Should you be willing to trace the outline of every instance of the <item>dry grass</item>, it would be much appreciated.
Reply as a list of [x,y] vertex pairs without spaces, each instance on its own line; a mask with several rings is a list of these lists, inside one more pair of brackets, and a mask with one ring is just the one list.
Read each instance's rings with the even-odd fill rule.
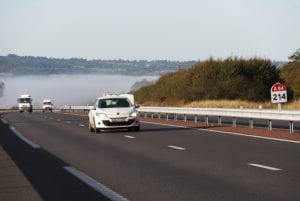
[[[210,108],[238,108],[259,109],[259,108],[264,109],[277,109],[279,105],[275,104],[272,104],[270,101],[266,102],[253,102],[238,100],[206,100],[202,101],[196,101],[185,104],[181,101],[177,102],[173,102],[172,104],[168,103],[167,104],[163,102],[157,103],[159,102],[147,102],[142,105],[146,106],[170,106],[189,107]],[[282,104],[282,109],[287,110],[300,110],[300,100],[296,100],[291,102]]]

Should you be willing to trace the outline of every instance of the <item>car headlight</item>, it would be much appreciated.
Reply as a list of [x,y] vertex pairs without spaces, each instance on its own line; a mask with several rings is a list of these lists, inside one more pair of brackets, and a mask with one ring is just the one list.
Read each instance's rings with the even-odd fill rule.
[[106,114],[102,113],[96,113],[96,117],[97,116],[101,118],[106,118],[108,116]]
[[139,112],[133,112],[129,115],[132,117],[137,117],[138,113]]

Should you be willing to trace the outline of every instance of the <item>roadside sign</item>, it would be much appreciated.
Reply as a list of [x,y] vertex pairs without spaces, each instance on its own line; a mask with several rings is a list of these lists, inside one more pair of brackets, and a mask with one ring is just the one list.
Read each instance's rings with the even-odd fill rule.
[[287,102],[287,95],[286,86],[278,82],[279,83],[274,84],[271,88],[271,99],[272,103],[283,103]]

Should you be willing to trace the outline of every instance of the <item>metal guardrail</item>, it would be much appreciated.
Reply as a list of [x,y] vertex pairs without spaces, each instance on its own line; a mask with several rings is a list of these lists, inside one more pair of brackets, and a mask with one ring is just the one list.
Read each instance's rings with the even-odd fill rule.
[[[198,116],[204,116],[206,124],[208,124],[208,117],[213,116],[218,118],[218,125],[221,125],[222,117],[228,117],[232,118],[232,123],[233,127],[236,127],[236,118],[245,118],[249,119],[249,127],[253,129],[253,119],[263,119],[267,120],[268,124],[268,130],[272,131],[272,120],[278,120],[285,121],[289,123],[289,129],[290,133],[294,133],[294,122],[300,122],[300,110],[277,110],[255,109],[231,109],[209,108],[195,108],[173,107],[147,107],[141,106],[138,110],[143,113],[146,118],[147,114],[151,114],[152,118],[154,114],[159,116],[163,113],[166,117],[166,119],[169,119],[169,115],[173,115],[176,121],[178,115],[182,115],[185,121],[187,121],[187,116],[194,116],[194,121],[196,122]],[[69,112],[73,112],[88,113],[90,106],[66,106],[59,109]]]

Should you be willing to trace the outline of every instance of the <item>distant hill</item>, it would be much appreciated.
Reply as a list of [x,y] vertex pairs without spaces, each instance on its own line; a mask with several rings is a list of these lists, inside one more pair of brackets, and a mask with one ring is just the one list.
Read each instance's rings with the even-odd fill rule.
[[179,61],[157,60],[147,61],[149,60],[125,60],[121,59],[115,60],[89,60],[77,58],[66,59],[62,59],[42,57],[24,56],[20,56],[12,54],[5,56],[0,56],[0,75],[16,75],[39,74],[64,74],[87,73],[115,74],[124,75],[161,75],[166,73],[175,71],[180,68],[187,68],[195,65],[198,61]]

